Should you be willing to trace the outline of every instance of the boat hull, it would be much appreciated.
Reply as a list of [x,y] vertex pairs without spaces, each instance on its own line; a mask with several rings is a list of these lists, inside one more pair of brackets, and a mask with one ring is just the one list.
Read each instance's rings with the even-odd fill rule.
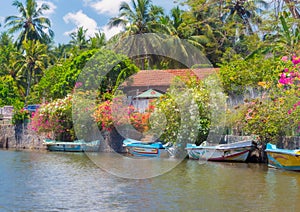
[[200,158],[201,160],[216,161],[233,161],[242,162],[246,161],[247,158],[249,154],[250,149],[242,149],[238,150],[226,150],[228,151],[220,150],[204,150],[204,154],[203,152]]
[[166,148],[159,142],[157,142],[147,143],[131,139],[125,139],[123,142],[123,146],[127,151],[128,153],[134,156],[143,157],[167,157],[171,156],[168,154],[170,154],[167,148]]
[[49,140],[45,140],[44,143],[49,151],[53,151],[72,152],[94,152],[98,151],[100,143],[100,141],[84,142],[85,141],[67,142],[55,141]]
[[300,171],[300,150],[293,150],[277,149],[275,145],[269,144],[267,144],[266,153],[267,151],[268,161],[268,165],[271,167],[278,168],[286,170],[296,171]]
[[198,160],[198,159],[202,160],[215,161],[228,161],[245,162],[248,157],[250,151],[252,147],[252,141],[247,141],[245,142],[239,142],[231,144],[227,144],[214,146],[208,146],[204,145],[200,146],[196,146],[195,144],[188,144],[186,148],[187,152],[188,152],[189,158]]
[[225,150],[227,151],[222,150],[210,149],[190,149],[192,150],[187,150],[188,152],[189,158],[197,160],[200,159],[200,160],[217,161],[233,161],[242,162],[246,161],[247,158],[249,154],[250,149],[230,150]]
[[200,149],[194,148],[191,148],[187,149],[187,151],[189,159],[199,160],[200,158],[201,151],[198,150]]
[[85,151],[85,145],[81,145],[65,144],[49,144],[47,145],[46,145],[48,150],[51,151],[57,151],[74,152],[81,152]]
[[168,157],[168,152],[164,149],[151,148],[141,147],[126,147],[128,153],[134,156],[149,157]]

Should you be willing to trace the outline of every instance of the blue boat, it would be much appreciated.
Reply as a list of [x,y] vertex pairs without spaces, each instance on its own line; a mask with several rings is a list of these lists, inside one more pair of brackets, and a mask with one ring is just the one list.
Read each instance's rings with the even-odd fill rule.
[[294,150],[282,149],[277,148],[276,145],[275,145],[268,143],[267,142],[266,150],[268,158],[268,165],[271,167],[283,169],[288,170],[296,171],[300,171],[300,150],[298,149]]
[[72,142],[54,141],[56,140],[46,139],[44,140],[44,144],[45,146],[46,144],[47,150],[52,151],[74,152],[95,152],[99,150],[100,142],[99,140],[88,142],[86,142],[82,140],[77,140]]
[[155,157],[167,157],[172,156],[171,153],[171,152],[168,146],[164,145],[160,142],[144,142],[128,138],[123,141],[123,147],[125,147],[128,153],[134,156]]

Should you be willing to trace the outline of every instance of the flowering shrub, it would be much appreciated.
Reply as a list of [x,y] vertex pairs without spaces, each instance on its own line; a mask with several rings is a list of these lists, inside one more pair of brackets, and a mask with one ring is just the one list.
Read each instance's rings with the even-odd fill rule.
[[113,126],[112,109],[111,107],[112,103],[112,102],[108,100],[98,105],[93,115],[94,120],[96,121],[100,129],[109,131],[111,130]]
[[[284,86],[289,85],[289,87],[284,87],[284,90],[285,96],[290,96],[289,98],[290,102],[288,111],[286,112],[290,115],[293,115],[292,117],[290,116],[289,117],[291,120],[294,119],[294,121],[298,126],[298,132],[300,129],[300,122],[299,115],[300,109],[299,111],[300,101],[299,99],[300,95],[300,67],[299,65],[300,61],[300,57],[294,56],[293,56],[291,60],[292,63],[289,68],[285,68],[283,73],[282,73],[278,82],[279,82],[279,87]],[[285,58],[282,58],[283,61],[288,62]]]
[[267,99],[255,99],[249,102],[245,103],[242,107],[243,119],[241,119],[239,124],[242,125],[243,129],[246,134],[253,135],[258,135],[261,141],[265,142],[269,142],[276,143],[280,136],[291,134],[292,128],[291,121],[287,115],[286,111],[288,106],[286,98],[279,97],[275,100]]
[[149,129],[150,128],[149,123],[149,119],[151,114],[154,110],[154,106],[150,105],[148,109],[148,110],[145,111],[145,113],[133,112],[129,115],[129,118],[131,123],[135,128],[136,129],[141,132],[147,132]]
[[58,99],[50,103],[41,105],[39,109],[32,115],[30,126],[32,130],[36,131],[39,134],[46,134],[50,138],[60,140],[71,141],[75,139],[75,137],[72,120],[72,97],[73,96],[69,95],[62,99]]
[[93,115],[94,120],[96,121],[98,125],[101,130],[110,131],[116,126],[124,125],[129,124],[133,126],[137,130],[141,132],[146,132],[149,128],[149,118],[151,113],[154,109],[154,106],[149,106],[149,109],[145,113],[141,113],[137,112],[133,105],[128,106],[124,106],[121,102],[121,98],[116,97],[112,101],[108,100],[102,103],[97,106]]
[[293,56],[291,62],[292,60],[292,64],[289,64],[289,62],[284,56],[283,58],[281,59],[289,65],[289,67],[284,69],[282,74],[280,76],[279,83],[279,87],[282,85],[291,85],[293,84],[299,87],[300,87],[298,82],[299,82],[300,79],[299,66],[296,65],[300,63],[300,57]]
[[[101,130],[111,131],[115,127],[130,124],[137,130],[140,132],[147,132],[150,128],[149,120],[151,115],[151,132],[162,136],[159,138],[167,142],[177,142],[182,140],[187,141],[187,137],[194,141],[195,139],[200,143],[206,139],[210,126],[208,102],[209,97],[207,91],[201,83],[191,80],[187,82],[186,81],[187,87],[183,92],[181,88],[175,89],[177,88],[170,89],[167,95],[162,96],[159,100],[152,103],[155,105],[150,105],[145,113],[140,113],[132,106],[123,105],[123,98],[116,97],[111,101],[107,101],[103,102],[96,107],[93,117]],[[199,120],[195,119],[199,116],[201,116]],[[176,96],[176,101],[174,100],[174,96]],[[177,106],[180,102],[181,106]],[[177,84],[175,81],[173,85]]]
[[[268,86],[268,92],[261,98],[255,99],[249,102],[245,102],[243,105],[239,106],[238,111],[241,115],[237,116],[238,117],[235,121],[235,125],[240,127],[247,134],[253,134],[258,135],[261,141],[276,143],[279,139],[280,136],[293,135],[299,133],[300,109],[300,103],[299,99],[300,95],[299,90],[300,86],[299,81],[300,74],[299,72],[300,68],[298,64],[300,63],[300,58],[293,56],[289,62],[288,57],[283,57],[282,60],[286,66],[280,74],[277,83],[272,86]],[[265,88],[264,82],[259,84],[259,85]]]

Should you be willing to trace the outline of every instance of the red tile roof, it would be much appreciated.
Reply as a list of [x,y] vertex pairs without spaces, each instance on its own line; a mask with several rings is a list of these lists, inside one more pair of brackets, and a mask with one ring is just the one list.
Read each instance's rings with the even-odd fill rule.
[[158,70],[142,70],[140,71],[136,74],[132,76],[123,83],[124,88],[125,87],[146,87],[150,88],[161,87],[161,86],[165,87],[165,86],[169,87],[174,77],[178,76],[184,78],[188,77],[189,76],[195,76],[199,79],[201,80],[210,75],[218,72],[218,69],[212,68],[202,68],[200,69],[180,69]]

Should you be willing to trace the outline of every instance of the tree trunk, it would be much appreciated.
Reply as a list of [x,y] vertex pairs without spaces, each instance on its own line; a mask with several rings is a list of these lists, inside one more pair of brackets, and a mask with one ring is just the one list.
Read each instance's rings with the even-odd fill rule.
[[27,97],[29,96],[31,84],[32,76],[32,68],[29,68],[29,70],[27,80],[27,87],[26,91],[25,104],[27,103]]

